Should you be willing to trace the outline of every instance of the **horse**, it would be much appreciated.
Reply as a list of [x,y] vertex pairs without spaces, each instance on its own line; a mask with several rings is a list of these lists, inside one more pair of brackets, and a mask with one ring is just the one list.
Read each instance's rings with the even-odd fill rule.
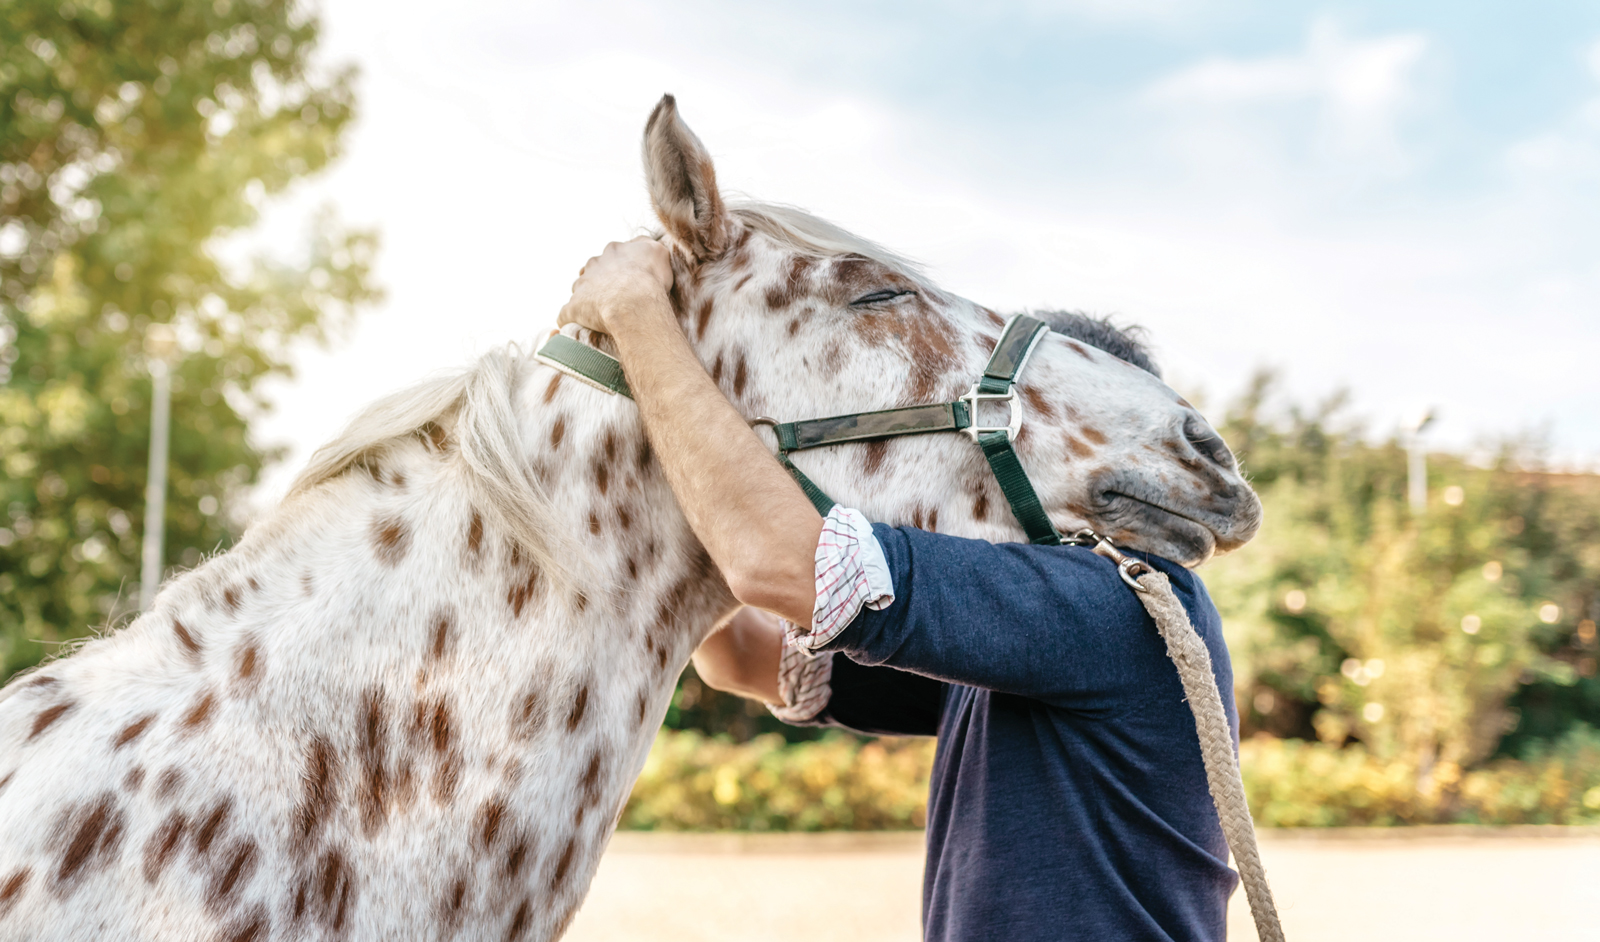
[[[371,405],[310,459],[283,502],[248,529],[233,548],[172,579],[138,618],[0,689],[0,938],[39,940],[553,940],[577,912],[690,653],[736,610],[736,602],[674,502],[633,404],[508,347]],[[907,260],[796,208],[722,198],[710,156],[667,95],[649,116],[642,147],[648,190],[674,265],[673,305],[688,338],[719,387],[745,416],[803,417],[891,407],[958,395],[981,369],[1004,321],[996,312],[943,291]],[[1162,383],[1131,338],[1092,320],[1063,316],[1035,352],[1019,394],[1029,417],[1015,445],[1053,522],[1064,530],[1090,525],[1120,543],[1194,566],[1251,538],[1261,508],[1224,443],[1189,404]],[[955,434],[849,444],[795,455],[797,465],[832,496],[878,520],[998,542],[1022,537],[976,446]],[[568,326],[568,336],[606,351],[608,338]]]

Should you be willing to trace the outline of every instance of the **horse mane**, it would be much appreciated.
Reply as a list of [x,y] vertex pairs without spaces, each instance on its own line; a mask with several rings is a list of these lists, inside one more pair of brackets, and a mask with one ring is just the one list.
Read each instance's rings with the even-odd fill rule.
[[1135,325],[1116,327],[1109,316],[1097,317],[1079,312],[1059,310],[1031,311],[1029,314],[1046,323],[1052,330],[1097,348],[1154,375],[1159,379],[1162,375],[1149,350],[1145,328]]
[[920,264],[797,207],[784,204],[742,199],[729,199],[725,204],[732,215],[748,228],[761,233],[782,245],[804,252],[821,256],[857,255],[895,269],[920,284],[927,284]]
[[397,445],[423,437],[452,419],[450,433],[458,445],[456,464],[466,485],[473,492],[474,506],[493,522],[557,585],[571,582],[554,537],[558,532],[551,502],[538,482],[525,472],[514,398],[524,357],[515,343],[485,354],[470,368],[441,373],[369,405],[333,440],[317,450],[291,485],[287,501],[358,466],[377,460]]

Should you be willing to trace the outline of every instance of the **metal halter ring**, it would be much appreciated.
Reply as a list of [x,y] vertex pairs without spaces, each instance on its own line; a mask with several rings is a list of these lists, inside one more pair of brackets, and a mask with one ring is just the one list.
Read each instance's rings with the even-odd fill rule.
[[[967,403],[972,424],[961,430],[975,442],[979,442],[979,436],[984,433],[995,432],[1006,432],[1008,441],[1015,441],[1021,430],[1023,415],[1022,404],[1017,400],[1015,384],[1008,386],[1004,393],[983,392],[976,383],[966,395],[959,397],[959,401]],[[979,405],[981,401],[1005,402],[1008,406],[1009,421],[1006,426],[982,426],[979,421]]]

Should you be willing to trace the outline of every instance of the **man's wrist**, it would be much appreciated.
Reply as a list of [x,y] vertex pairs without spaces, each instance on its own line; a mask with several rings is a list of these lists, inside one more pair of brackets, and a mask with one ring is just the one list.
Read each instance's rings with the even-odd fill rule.
[[600,313],[608,334],[614,336],[642,325],[675,320],[671,303],[665,292],[659,291],[644,290],[621,293],[602,304]]

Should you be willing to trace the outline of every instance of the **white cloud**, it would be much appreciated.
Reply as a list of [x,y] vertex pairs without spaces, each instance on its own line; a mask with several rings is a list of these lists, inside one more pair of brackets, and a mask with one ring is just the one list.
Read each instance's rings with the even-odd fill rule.
[[[362,117],[344,161],[301,202],[332,198],[349,219],[378,223],[384,235],[379,274],[390,295],[334,353],[306,352],[297,378],[276,390],[281,410],[259,428],[264,440],[295,446],[264,499],[352,412],[378,395],[507,340],[527,340],[554,318],[578,265],[605,243],[651,223],[638,163],[638,132],[657,95],[670,89],[714,156],[723,186],[800,205],[925,262],[948,289],[1004,309],[1060,305],[1116,314],[1150,327],[1169,376],[1225,400],[1258,364],[1280,365],[1302,400],[1347,385],[1380,435],[1418,406],[1442,407],[1436,441],[1456,446],[1550,422],[1564,455],[1600,456],[1600,378],[1585,365],[1600,347],[1594,304],[1600,293],[1600,188],[1581,177],[1600,124],[1582,109],[1508,154],[1506,180],[1460,196],[1370,200],[1351,210],[1349,167],[1390,169],[1408,116],[1427,112],[1421,73],[1431,45],[1418,33],[1351,38],[1323,20],[1292,55],[1206,60],[1128,97],[1114,124],[1073,127],[1073,148],[1108,156],[1083,176],[1041,163],[1032,174],[1006,173],[1017,129],[869,95],[844,93],[775,46],[767,63],[693,46],[638,7],[641,36],[592,40],[610,8],[466,7],[443,28],[431,16],[395,16],[379,0],[339,0],[327,6],[332,53],[362,62]],[[1000,162],[973,167],[940,160],[942,143],[990,134],[983,147]],[[1324,150],[1310,155],[1286,143],[1295,133]],[[769,9],[762,31],[784,27]]]
[[1335,21],[1323,17],[1313,25],[1303,52],[1249,59],[1219,57],[1208,59],[1152,84],[1148,94],[1152,102],[1193,107],[1240,107],[1289,103],[1305,104],[1317,110],[1322,138],[1335,155],[1397,158],[1399,150],[1397,124],[1417,98],[1416,74],[1430,44],[1426,36],[1415,32],[1364,39],[1348,39]]

